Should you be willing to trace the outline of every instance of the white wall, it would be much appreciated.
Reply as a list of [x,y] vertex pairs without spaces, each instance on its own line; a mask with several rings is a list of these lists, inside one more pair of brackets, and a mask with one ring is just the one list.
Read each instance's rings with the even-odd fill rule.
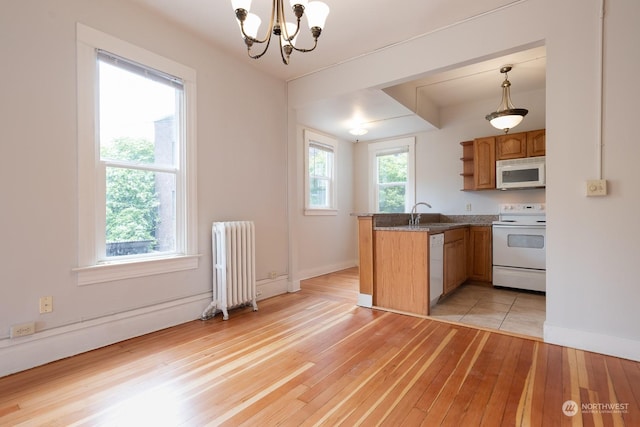
[[299,280],[355,266],[357,265],[357,219],[351,215],[354,211],[354,184],[353,163],[354,143],[338,139],[337,166],[337,182],[338,210],[337,215],[304,215],[304,188],[305,182],[304,159],[305,155],[303,133],[304,128],[298,126],[295,141],[295,174],[296,191],[290,201],[295,207],[293,214],[296,218],[296,227],[292,228],[297,244],[297,263],[291,266]]
[[[251,218],[257,225],[257,279],[266,279],[272,270],[283,276],[281,291],[285,291],[288,271],[287,200],[287,119],[285,83],[262,74],[242,61],[232,60],[208,44],[154,14],[122,0],[59,0],[55,2],[27,0],[4,3],[0,21],[0,55],[4,67],[0,81],[2,129],[0,164],[0,333],[0,375],[199,317],[211,297],[211,221]],[[80,22],[189,66],[197,71],[198,205],[198,248],[202,256],[197,270],[78,287],[72,268],[77,267],[77,236],[76,119],[76,22]],[[37,334],[9,340],[9,325],[35,320]],[[53,295],[53,313],[39,315],[38,298]]]
[[[637,160],[640,156],[640,145],[635,134],[635,118],[640,91],[640,52],[637,47],[640,31],[636,23],[640,20],[640,3],[635,0],[606,1],[605,38],[603,156],[603,173],[609,184],[610,195],[603,198],[585,198],[585,180],[598,177],[598,56],[599,0],[574,0],[555,4],[556,12],[551,18],[548,44],[547,139],[558,142],[549,146],[548,229],[548,303],[545,339],[549,341],[640,360],[640,322],[638,274],[640,231],[640,192]],[[571,16],[571,31],[566,30],[567,21],[561,17]]]
[[[610,184],[610,196],[599,198],[585,198],[585,180],[597,177],[597,85],[598,54],[597,29],[600,0],[569,0],[559,3],[546,0],[529,0],[389,49],[385,49],[292,82],[288,85],[290,106],[303,105],[306,99],[320,99],[371,87],[380,87],[427,72],[481,58],[496,57],[503,53],[545,43],[547,52],[546,126],[547,132],[547,179],[546,200],[548,212],[547,303],[546,341],[640,360],[640,311],[636,308],[640,295],[636,266],[638,259],[640,192],[637,173],[637,160],[640,156],[640,146],[634,137],[634,116],[640,93],[637,77],[640,73],[640,52],[634,44],[640,36],[636,23],[640,17],[640,3],[635,0],[608,1],[606,40],[604,147],[604,173]],[[431,194],[425,186],[417,196],[457,212],[468,194],[454,196],[453,203]],[[356,208],[362,210],[361,179],[356,177]],[[361,147],[357,146],[355,158],[355,169],[363,169]],[[458,163],[459,154],[449,162]]]

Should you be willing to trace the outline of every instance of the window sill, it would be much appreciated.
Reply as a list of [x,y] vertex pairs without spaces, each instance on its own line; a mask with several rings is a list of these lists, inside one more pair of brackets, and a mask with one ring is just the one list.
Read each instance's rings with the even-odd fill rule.
[[303,213],[307,216],[336,216],[338,213],[337,209],[305,209]]
[[77,285],[81,286],[99,283],[126,279],[180,271],[198,268],[199,259],[201,255],[183,255],[169,257],[139,260],[124,262],[101,264],[91,266],[74,268],[73,271],[77,273]]

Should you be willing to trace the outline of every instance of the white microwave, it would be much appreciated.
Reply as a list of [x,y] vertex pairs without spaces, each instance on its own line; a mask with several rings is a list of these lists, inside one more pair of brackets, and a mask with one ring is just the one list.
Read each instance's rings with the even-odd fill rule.
[[500,160],[496,162],[496,188],[504,190],[510,189],[545,187],[545,156],[505,160]]

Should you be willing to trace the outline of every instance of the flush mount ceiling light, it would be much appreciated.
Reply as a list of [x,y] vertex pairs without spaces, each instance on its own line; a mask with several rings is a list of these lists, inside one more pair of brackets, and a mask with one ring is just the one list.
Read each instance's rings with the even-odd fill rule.
[[510,89],[511,83],[509,82],[507,73],[512,69],[512,65],[505,65],[500,70],[501,73],[505,74],[505,79],[502,84],[502,99],[500,104],[495,112],[489,114],[485,117],[495,128],[503,130],[506,133],[521,122],[528,112],[528,109],[519,108],[515,108],[510,98]]
[[[272,8],[268,29],[263,39],[256,38],[262,20],[256,15],[249,12],[251,5],[251,0],[232,0],[232,5],[244,39],[249,57],[257,59],[265,54],[270,44],[272,36],[276,36],[279,42],[280,52],[283,62],[288,65],[290,55],[294,50],[300,52],[309,52],[314,50],[317,46],[318,39],[324,27],[326,19],[329,13],[329,7],[324,3],[320,1],[296,0],[289,0],[297,23],[287,22],[285,18],[283,0],[272,0]],[[305,12],[310,30],[314,40],[313,47],[305,49],[296,47],[295,43],[300,31],[300,21]],[[250,48],[256,43],[266,45],[261,53],[253,55]]]
[[349,133],[355,136],[360,136],[364,135],[368,133],[368,130],[363,128],[355,128],[350,130],[349,129]]

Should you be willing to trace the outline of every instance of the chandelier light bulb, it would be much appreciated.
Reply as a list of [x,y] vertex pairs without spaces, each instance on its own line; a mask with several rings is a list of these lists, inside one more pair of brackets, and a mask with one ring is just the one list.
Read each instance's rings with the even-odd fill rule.
[[233,0],[231,1],[233,10],[243,9],[249,12],[251,7],[252,0]]
[[328,15],[330,11],[329,7],[324,3],[320,1],[310,1],[305,9],[307,16],[308,24],[310,29],[317,27],[323,29],[325,25]]
[[248,13],[244,22],[244,30],[247,35],[253,38],[256,38],[261,24],[261,20],[260,17],[252,13]]

